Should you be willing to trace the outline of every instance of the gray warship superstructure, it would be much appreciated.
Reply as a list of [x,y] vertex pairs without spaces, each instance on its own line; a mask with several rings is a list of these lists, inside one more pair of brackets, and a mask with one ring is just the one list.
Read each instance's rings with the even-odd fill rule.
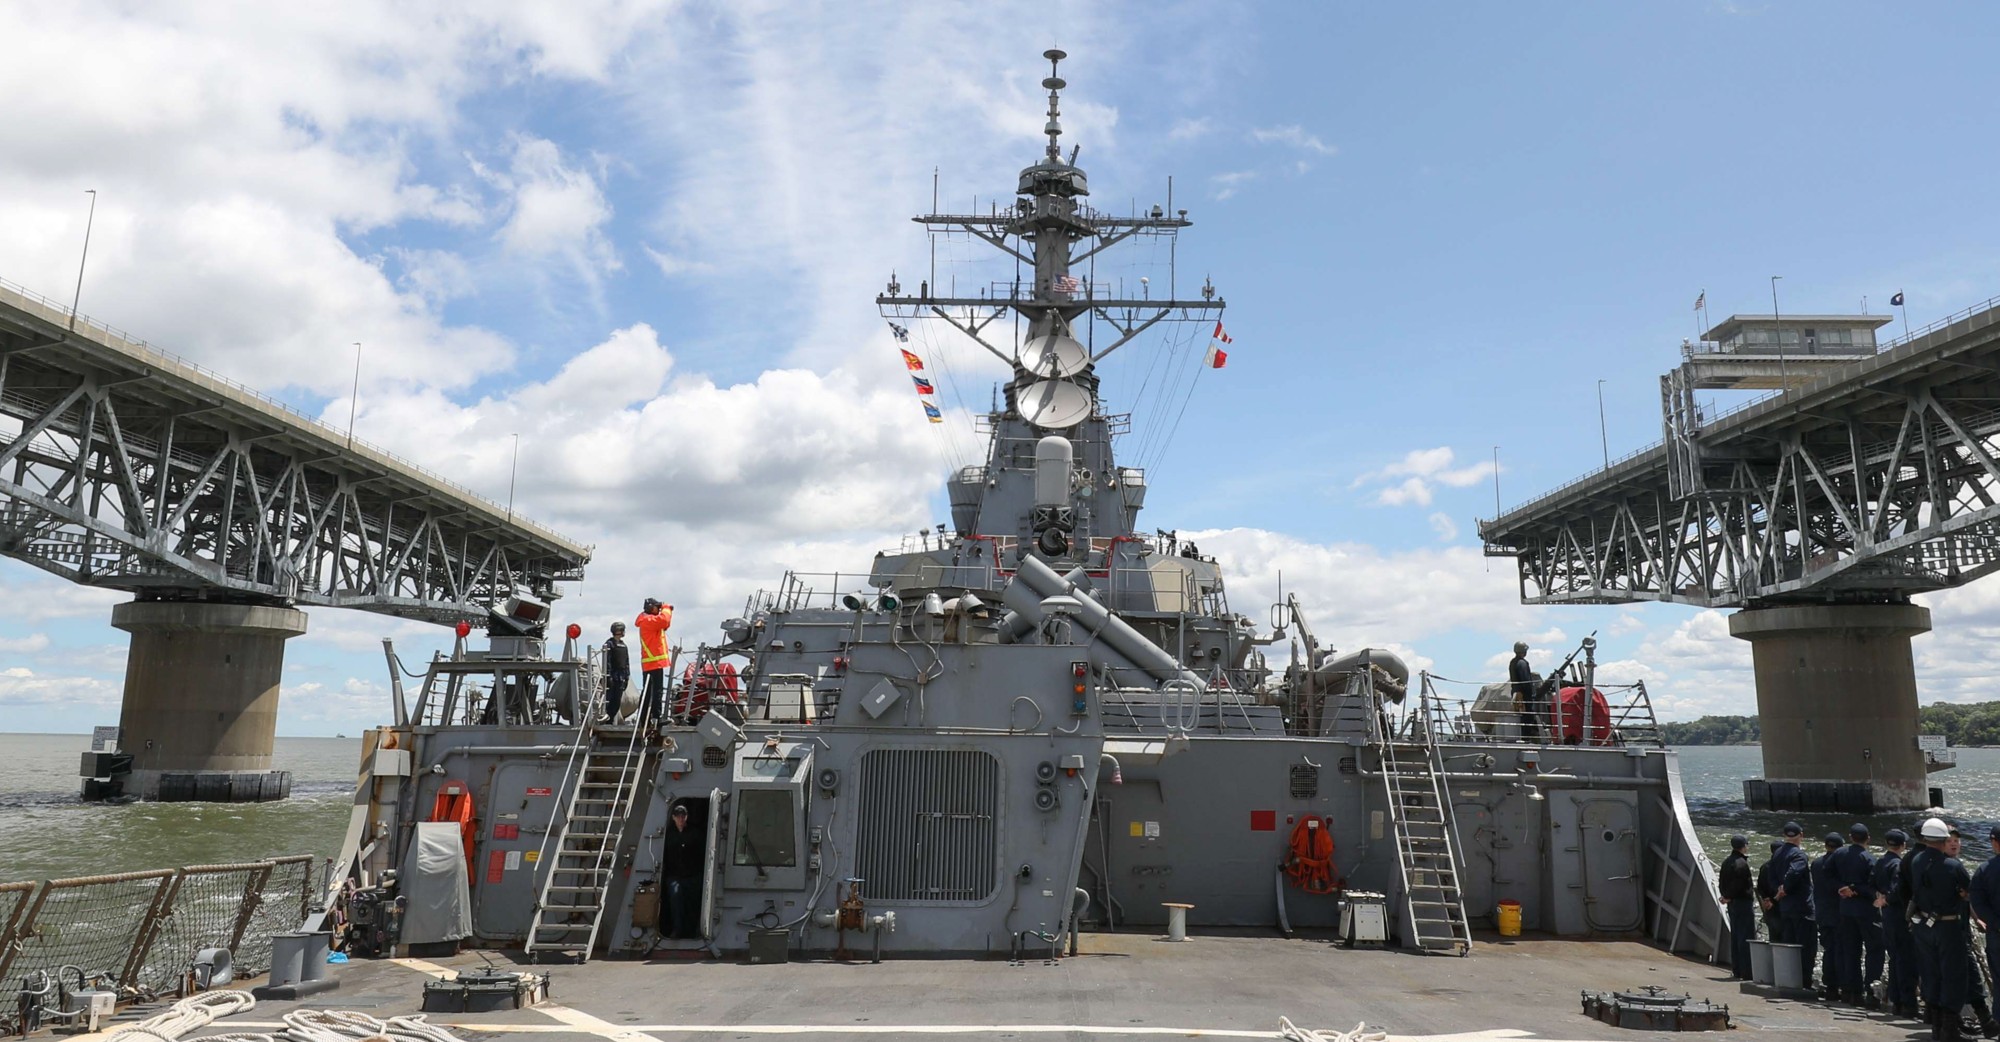
[[[983,426],[988,458],[949,477],[950,531],[878,557],[851,589],[832,575],[789,574],[668,672],[679,681],[664,719],[594,720],[597,662],[574,638],[553,659],[544,654],[545,607],[517,602],[493,612],[488,652],[459,648],[431,663],[414,698],[398,688],[395,725],[370,732],[344,863],[349,906],[378,907],[387,869],[413,878],[419,830],[451,824],[462,838],[473,943],[543,953],[640,955],[664,948],[983,954],[1059,948],[1081,922],[1115,926],[1162,924],[1178,904],[1193,924],[1333,928],[1346,910],[1386,904],[1394,941],[1427,952],[1465,954],[1474,926],[1491,923],[1567,935],[1648,935],[1676,951],[1726,951],[1712,868],[1693,837],[1673,754],[1657,743],[1643,687],[1597,684],[1588,640],[1538,712],[1502,685],[1447,699],[1448,681],[1411,671],[1391,650],[1322,648],[1296,596],[1259,621],[1230,609],[1219,562],[1169,533],[1141,534],[1146,477],[1115,458],[1121,419],[1103,410],[1098,363],[1162,322],[1215,322],[1225,303],[1206,282],[1197,300],[1126,298],[1084,278],[1089,260],[1135,236],[1172,236],[1189,225],[1185,210],[1114,217],[1090,208],[1087,176],[1061,144],[1059,51],[1049,51],[1047,149],[1019,175],[1013,204],[984,214],[928,214],[919,223],[977,238],[1019,261],[1022,277],[1000,290],[962,298],[891,282],[877,304],[892,324],[941,321],[1004,361],[1010,374]],[[686,805],[701,836],[699,939],[668,939],[660,910],[664,843],[672,805]]]

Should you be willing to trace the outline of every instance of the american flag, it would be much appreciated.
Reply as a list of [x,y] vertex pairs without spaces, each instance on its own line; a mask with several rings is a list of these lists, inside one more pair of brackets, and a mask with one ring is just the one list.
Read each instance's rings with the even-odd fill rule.
[[1080,280],[1074,276],[1064,275],[1055,279],[1054,287],[1057,292],[1064,293],[1076,293],[1080,288]]
[[1698,295],[1692,310],[1698,311],[1702,310],[1705,305],[1705,290]]

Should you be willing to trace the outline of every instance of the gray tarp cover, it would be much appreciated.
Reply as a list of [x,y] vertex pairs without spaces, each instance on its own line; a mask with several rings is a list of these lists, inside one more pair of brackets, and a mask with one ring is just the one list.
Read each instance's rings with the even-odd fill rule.
[[468,877],[460,825],[455,822],[416,823],[415,839],[408,852],[400,882],[407,903],[401,939],[405,943],[428,943],[461,939],[472,935]]

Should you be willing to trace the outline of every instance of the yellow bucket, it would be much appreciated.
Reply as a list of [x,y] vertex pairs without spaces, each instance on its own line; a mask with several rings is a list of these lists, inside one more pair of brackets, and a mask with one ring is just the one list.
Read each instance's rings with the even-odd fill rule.
[[1522,906],[1518,900],[1499,900],[1497,907],[1497,922],[1499,934],[1504,937],[1520,937],[1522,930]]

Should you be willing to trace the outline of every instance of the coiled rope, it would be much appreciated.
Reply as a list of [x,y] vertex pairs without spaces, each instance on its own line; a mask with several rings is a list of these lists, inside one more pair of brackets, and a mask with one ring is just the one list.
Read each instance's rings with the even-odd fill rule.
[[1385,1031],[1368,1029],[1365,1023],[1359,1023],[1353,1030],[1317,1029],[1299,1028],[1287,1018],[1281,1017],[1279,1035],[1290,1042],[1385,1042],[1388,1036]]
[[[277,1033],[234,1032],[204,1036],[201,1042],[400,1042],[463,1042],[443,1027],[429,1024],[423,1014],[402,1015],[380,1020],[361,1012],[334,1010],[296,1010],[283,1016],[285,1027]],[[247,991],[210,991],[181,1000],[168,1011],[137,1024],[120,1028],[108,1037],[121,1042],[176,1042],[221,1018],[248,1011],[257,1003]]]

